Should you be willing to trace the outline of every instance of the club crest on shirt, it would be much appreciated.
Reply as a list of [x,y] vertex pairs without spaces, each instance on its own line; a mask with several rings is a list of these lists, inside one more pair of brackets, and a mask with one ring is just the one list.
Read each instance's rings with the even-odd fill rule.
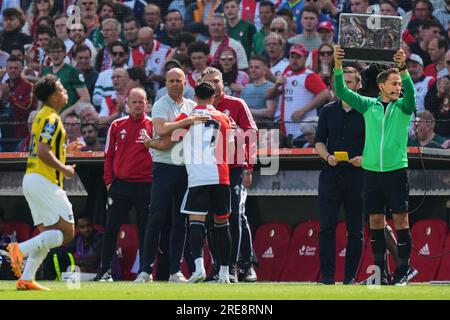
[[223,112],[225,115],[230,116],[230,111],[227,109],[226,108]]
[[293,80],[292,83],[293,86],[297,86],[298,84],[297,80]]
[[136,142],[144,142],[146,133],[146,130],[144,129],[140,129],[139,134],[138,141]]
[[124,128],[121,132],[120,130],[120,136],[122,140],[125,138],[126,134],[126,130]]
[[44,128],[44,130],[46,133],[50,133],[50,134],[54,132],[55,130],[55,125],[50,123],[47,123]]

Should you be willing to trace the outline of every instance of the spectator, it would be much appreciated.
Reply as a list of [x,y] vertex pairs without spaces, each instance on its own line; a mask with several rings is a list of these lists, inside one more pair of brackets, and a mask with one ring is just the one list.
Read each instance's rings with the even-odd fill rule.
[[417,146],[431,148],[443,148],[442,145],[446,139],[436,134],[434,130],[435,126],[435,120],[431,112],[427,111],[424,111],[417,114],[417,117],[414,122],[414,126],[416,135],[412,137],[409,141],[408,146]]
[[246,72],[238,70],[238,66],[237,55],[234,49],[230,47],[223,48],[220,58],[220,67],[219,69],[222,73],[224,85],[224,90],[225,94],[232,96],[239,97],[241,92],[243,88],[249,82],[249,78]]
[[[445,137],[450,137],[450,126],[448,125],[450,118],[450,76],[448,75],[437,80],[433,86],[429,90],[425,98],[425,109],[431,112],[436,120],[435,131],[438,135]],[[446,59],[450,61],[450,51],[448,51],[446,55]]]
[[368,13],[369,5],[369,0],[350,0],[351,6],[351,13],[358,14],[364,14]]
[[445,0],[445,7],[440,9],[436,8],[436,9],[433,14],[433,15],[447,31],[449,30],[448,27],[448,25],[450,21],[450,0]]
[[91,51],[89,47],[84,44],[79,44],[81,45],[77,45],[73,48],[72,55],[75,62],[75,67],[80,71],[84,78],[90,96],[93,97],[94,92],[95,84],[99,75],[94,69],[91,64]]
[[202,0],[198,1],[193,1],[188,7],[186,11],[186,24],[190,26],[190,29],[196,29],[201,32],[206,32],[203,26],[208,26],[212,17],[215,13],[219,13],[223,12],[222,1],[218,0]]
[[[298,145],[297,146],[296,141],[293,141],[294,146],[301,148],[314,148],[315,144],[315,138],[319,117],[315,116],[308,119],[308,122],[302,122],[300,125],[300,129],[303,134],[304,140],[300,140]],[[303,141],[306,140],[306,142]]]
[[434,38],[429,42],[428,47],[428,53],[433,64],[429,64],[424,70],[424,75],[433,77],[437,79],[449,74],[446,67],[445,54],[448,49],[449,45],[448,41],[442,38]]
[[319,21],[319,11],[315,7],[309,6],[305,6],[302,10],[300,18],[301,18],[301,24],[303,28],[303,33],[295,36],[287,40],[290,43],[303,43],[305,47],[308,51],[312,51],[320,46],[321,41],[316,29]]
[[91,55],[90,62],[92,68],[95,64],[97,54],[97,50],[91,40],[87,39],[86,26],[82,23],[72,23],[69,27],[69,38],[65,42],[67,53],[67,57],[69,57],[71,65],[76,67],[76,62],[73,55],[73,51],[75,46],[83,44],[89,47]]
[[291,11],[293,15],[293,19],[296,24],[296,30],[297,34],[302,32],[301,21],[301,11],[305,5],[305,1],[289,0],[283,0],[283,1],[279,7],[278,6],[278,11],[280,11],[284,9],[287,9]]
[[226,19],[224,15],[225,14],[217,13],[210,18],[210,22],[208,26],[211,37],[208,42],[208,44],[210,47],[210,53],[213,57],[212,65],[219,66],[219,62],[221,54],[224,48],[228,47],[232,47],[236,51],[238,59],[238,69],[243,70],[248,69],[248,62],[245,51],[242,45],[237,41],[231,38],[227,35],[226,24]]
[[246,101],[251,112],[260,129],[270,127],[269,121],[272,121],[277,105],[275,101],[266,98],[266,91],[274,84],[264,78],[268,70],[268,60],[260,56],[252,56],[250,63],[249,73],[251,80],[250,84],[245,85],[241,93],[242,100]]
[[161,13],[160,9],[157,5],[153,4],[149,4],[145,7],[144,11],[144,15],[145,25],[151,28],[153,31],[155,39],[157,39],[164,33],[165,29],[165,27],[162,21]]
[[[37,35],[36,40],[33,44],[25,45],[26,54],[27,66],[39,71],[43,65],[49,67],[52,63],[50,58],[46,53],[46,47],[49,40],[55,36],[54,32],[51,27],[45,26],[38,26],[36,33]],[[69,59],[65,59],[65,62],[69,62]]]
[[27,134],[18,144],[15,150],[13,151],[18,152],[27,152],[29,151],[31,135],[31,130],[33,121],[37,114],[37,110],[32,110],[29,114],[27,122],[28,129],[28,133]]
[[[192,33],[188,32],[180,32],[175,38],[174,42],[174,46],[175,46],[171,52],[167,57],[167,60],[170,59],[174,58],[181,61],[182,60],[187,60],[188,62],[189,67],[191,66],[190,61],[188,54],[188,48],[190,44],[196,41],[195,37]],[[188,70],[184,71],[187,72]]]
[[35,38],[38,24],[38,18],[45,17],[49,16],[54,4],[54,0],[33,0],[31,6],[31,10],[27,16],[27,25],[28,23],[27,29],[27,33]]
[[329,98],[329,91],[326,85],[322,80],[319,75],[305,68],[307,52],[306,48],[300,43],[296,43],[290,48],[289,65],[275,83],[275,86],[268,90],[268,98],[273,98],[281,95],[276,113],[276,117],[280,120],[280,130],[284,137],[288,139],[292,138],[295,139],[302,136],[302,134],[299,123],[303,120],[307,120],[311,117],[318,116],[315,109],[325,104]]
[[184,27],[184,23],[183,18],[181,14],[178,10],[173,9],[168,12],[166,16],[165,31],[157,38],[160,42],[172,48],[176,47],[175,46],[175,38],[182,32]]
[[103,151],[105,147],[105,145],[104,144],[99,142],[98,139],[98,128],[96,124],[94,123],[83,123],[81,126],[81,135],[84,141],[85,145],[86,146],[82,147],[80,151]]
[[70,113],[72,114],[68,114],[65,118],[63,118],[64,125],[66,129],[66,136],[67,144],[69,145],[75,142],[84,144],[84,143],[81,137],[81,121],[79,117],[79,116],[74,113]]
[[103,22],[107,19],[114,19],[118,20],[115,14],[115,4],[108,0],[103,0],[97,10],[98,17],[99,21],[99,25],[97,26],[91,31],[88,34],[89,39],[92,41],[97,50],[99,50],[105,47],[105,35],[103,31],[102,32],[103,26]]
[[113,59],[111,52],[112,48],[111,47],[112,44],[120,41],[120,37],[121,27],[120,23],[115,19],[109,18],[102,21],[102,31],[105,38],[105,46],[99,50],[97,55],[95,64],[95,68],[97,72],[101,72],[111,68]]
[[[127,69],[128,75],[130,79],[129,84],[129,91],[133,88],[140,88],[146,91],[148,97],[154,97],[155,95],[154,89],[151,83],[148,82],[146,76],[145,71],[143,67],[133,67]],[[148,110],[150,110],[146,113],[151,113],[151,104],[149,100],[149,105]]]
[[313,49],[310,53],[307,60],[306,65],[309,69],[316,70],[319,62],[319,48],[326,44],[333,49],[333,39],[335,35],[335,29],[332,23],[328,21],[322,21],[317,27],[318,34],[320,39],[320,47],[317,49]]
[[278,77],[282,74],[289,64],[289,60],[284,57],[285,48],[285,41],[283,37],[279,33],[271,32],[266,36],[265,41],[265,51],[269,58],[270,73],[267,78],[270,82],[275,82]]
[[[146,4],[147,6],[147,1],[142,0],[125,0],[121,3],[125,6],[132,9],[133,16],[137,18],[139,23],[139,24],[143,25],[145,23],[144,18],[144,13]],[[123,17],[131,16],[130,15],[130,14],[127,15]]]
[[310,6],[316,8],[319,13],[318,21],[321,22],[330,22],[334,27],[336,26],[336,22],[332,17],[326,10],[331,10],[330,12],[335,14],[336,15],[337,11],[336,7],[333,5],[332,1],[323,1],[309,0],[305,0],[305,6]]
[[[124,35],[129,47],[130,53],[134,50],[139,47],[140,43],[139,44],[138,32],[139,34],[140,25],[138,19],[132,16],[129,16],[124,19],[123,23],[123,27]],[[141,1],[137,1],[135,2],[139,2]]]
[[[165,76],[171,69],[175,68],[179,68],[182,69],[182,65],[179,61],[174,59],[171,59],[166,61],[164,69],[165,71]],[[184,88],[183,96],[184,98],[193,100],[194,98],[195,93],[193,87],[191,87],[188,83]],[[167,95],[167,87],[165,86],[158,90],[156,95],[155,102],[162,98],[163,96]]]
[[25,18],[24,14],[21,9],[15,8],[8,8],[2,11],[3,23],[3,30],[0,34],[0,49],[9,53],[11,52],[11,47],[14,45],[19,45],[23,46],[32,42],[32,38],[29,36],[21,32],[21,30],[25,23]]
[[128,46],[123,43],[119,41],[117,41],[111,44],[112,67],[100,73],[96,82],[94,92],[93,99],[92,99],[94,106],[100,106],[102,98],[112,94],[113,90],[114,91],[112,79],[112,75],[115,68],[129,68],[126,64],[129,58],[129,50]]
[[11,120],[14,124],[11,128],[12,134],[12,138],[21,139],[27,135],[28,131],[27,122],[30,112],[36,108],[36,101],[33,96],[33,85],[22,77],[23,63],[21,60],[13,56],[8,59],[6,70],[9,79],[4,83],[0,84],[1,99],[8,102],[11,113]]
[[259,17],[262,25],[260,30],[253,36],[252,43],[253,51],[255,54],[262,55],[264,51],[264,40],[266,36],[270,33],[270,26],[272,21],[275,17],[275,7],[273,3],[267,0],[262,0],[264,1],[259,2]]
[[207,68],[208,64],[210,48],[206,43],[202,42],[194,42],[189,45],[188,50],[188,55],[191,61],[192,66],[192,70],[187,73],[188,83],[194,89],[197,81],[201,78],[201,73]]
[[276,12],[276,18],[281,18],[286,21],[287,25],[288,26],[286,30],[285,37],[287,39],[292,37],[296,35],[297,33],[297,25],[295,21],[294,20],[294,16],[291,10],[287,9],[281,9]]
[[[20,8],[21,1],[19,0],[5,0],[0,3],[0,13],[10,8]],[[6,18],[2,15],[0,15],[0,31],[3,31],[4,29],[4,18]],[[26,10],[24,9],[22,8],[22,10]]]
[[397,0],[381,0],[380,3],[380,13],[381,15],[392,16],[398,16],[398,5],[396,1]]
[[289,38],[289,25],[287,21],[284,18],[280,17],[276,17],[271,23],[270,28],[271,32],[273,32],[278,33],[286,43]]
[[416,93],[416,107],[418,112],[421,112],[425,110],[424,105],[424,100],[427,93],[433,84],[435,80],[434,78],[429,76],[425,76],[423,72],[423,62],[419,55],[411,54],[407,61],[407,68],[415,87]]
[[433,16],[433,6],[429,0],[415,0],[413,4],[412,12],[413,14],[409,23],[407,27],[407,32],[414,37],[416,37],[422,25],[426,22],[432,21],[436,22],[440,25],[438,21],[437,22]]
[[81,18],[81,22],[85,24],[86,28],[86,33],[89,35],[94,29],[99,27],[100,25],[99,20],[99,16],[97,15],[97,11],[98,1],[96,0],[78,0],[77,3],[80,9]]
[[227,33],[229,37],[234,39],[241,43],[246,53],[246,57],[249,58],[251,54],[252,50],[252,41],[253,37],[256,32],[255,26],[251,23],[242,20],[239,15],[239,0],[224,0],[223,3],[224,9],[224,13],[227,20]]
[[113,70],[111,79],[113,85],[114,91],[107,95],[103,97],[100,105],[99,120],[100,125],[109,125],[116,119],[120,117],[125,110],[127,102],[129,89],[129,82],[130,80],[127,72],[124,68],[118,67]]
[[64,14],[59,14],[61,15],[56,16],[54,20],[54,29],[56,32],[56,37],[64,41],[65,41],[69,38],[68,34],[67,21],[67,16]]
[[66,56],[66,52],[64,42],[58,38],[54,38],[49,41],[46,48],[47,53],[50,57],[53,63],[52,67],[44,67],[42,70],[42,77],[50,73],[57,76],[66,90],[69,98],[67,104],[62,109],[61,117],[64,118],[64,116],[74,111],[73,108],[78,102],[90,102],[90,96],[85,84],[83,75],[81,74],[79,70],[64,62]]
[[334,49],[332,45],[326,44],[322,44],[318,50],[318,61],[316,65],[312,69],[315,73],[319,74],[322,79],[327,85],[330,89],[332,80],[331,81],[331,76],[334,65],[334,61],[333,57]]
[[433,39],[438,38],[440,34],[442,28],[439,23],[435,20],[430,20],[423,23],[420,28],[420,33],[419,40],[415,41],[410,47],[411,49],[411,53],[414,53],[418,55],[422,58],[424,63],[424,67],[425,67],[432,63],[430,56],[427,51],[428,50],[429,42]]

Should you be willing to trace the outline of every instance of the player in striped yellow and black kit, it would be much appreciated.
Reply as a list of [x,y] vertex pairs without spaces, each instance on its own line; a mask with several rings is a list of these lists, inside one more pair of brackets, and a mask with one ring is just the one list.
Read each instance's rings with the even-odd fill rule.
[[[10,243],[7,248],[11,259],[11,266],[15,274],[19,279],[16,286],[18,290],[49,290],[34,281],[35,273],[50,249],[66,244],[72,240],[74,235],[74,219],[71,205],[62,186],[63,177],[70,178],[74,175],[75,165],[65,165],[66,155],[65,145],[66,135],[59,113],[67,102],[67,92],[57,77],[53,75],[47,75],[39,80],[35,86],[35,96],[45,104],[38,113],[32,125],[30,144],[30,152],[27,163],[27,169],[22,184],[23,192],[31,210],[34,223],[41,232],[38,236],[22,243]],[[28,257],[25,267],[22,274],[22,262],[24,257]]]

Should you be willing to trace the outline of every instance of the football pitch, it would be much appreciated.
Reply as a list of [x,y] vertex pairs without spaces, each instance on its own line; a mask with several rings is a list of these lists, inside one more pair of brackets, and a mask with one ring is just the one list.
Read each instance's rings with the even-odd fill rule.
[[166,282],[157,282],[142,284],[135,284],[131,282],[98,283],[84,282],[77,284],[69,284],[64,282],[50,281],[38,282],[43,285],[49,287],[52,291],[15,291],[15,281],[0,281],[0,300],[139,300],[429,300],[450,300],[450,285],[411,284],[404,287],[389,286],[371,287],[358,285],[346,286],[338,284],[333,286],[326,286],[308,283],[284,283],[278,282],[227,284],[208,283],[194,284],[170,284]]

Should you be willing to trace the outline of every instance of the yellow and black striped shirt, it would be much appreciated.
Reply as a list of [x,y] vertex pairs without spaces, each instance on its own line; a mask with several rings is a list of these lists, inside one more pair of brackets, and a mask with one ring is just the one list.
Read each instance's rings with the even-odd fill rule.
[[30,143],[30,152],[28,157],[26,174],[31,173],[38,173],[49,179],[51,182],[56,184],[61,187],[63,186],[63,174],[59,171],[45,164],[37,155],[37,151],[39,142],[45,143],[49,145],[52,152],[58,160],[65,164],[66,156],[66,133],[61,119],[58,113],[53,109],[44,105],[35,118],[32,125]]

